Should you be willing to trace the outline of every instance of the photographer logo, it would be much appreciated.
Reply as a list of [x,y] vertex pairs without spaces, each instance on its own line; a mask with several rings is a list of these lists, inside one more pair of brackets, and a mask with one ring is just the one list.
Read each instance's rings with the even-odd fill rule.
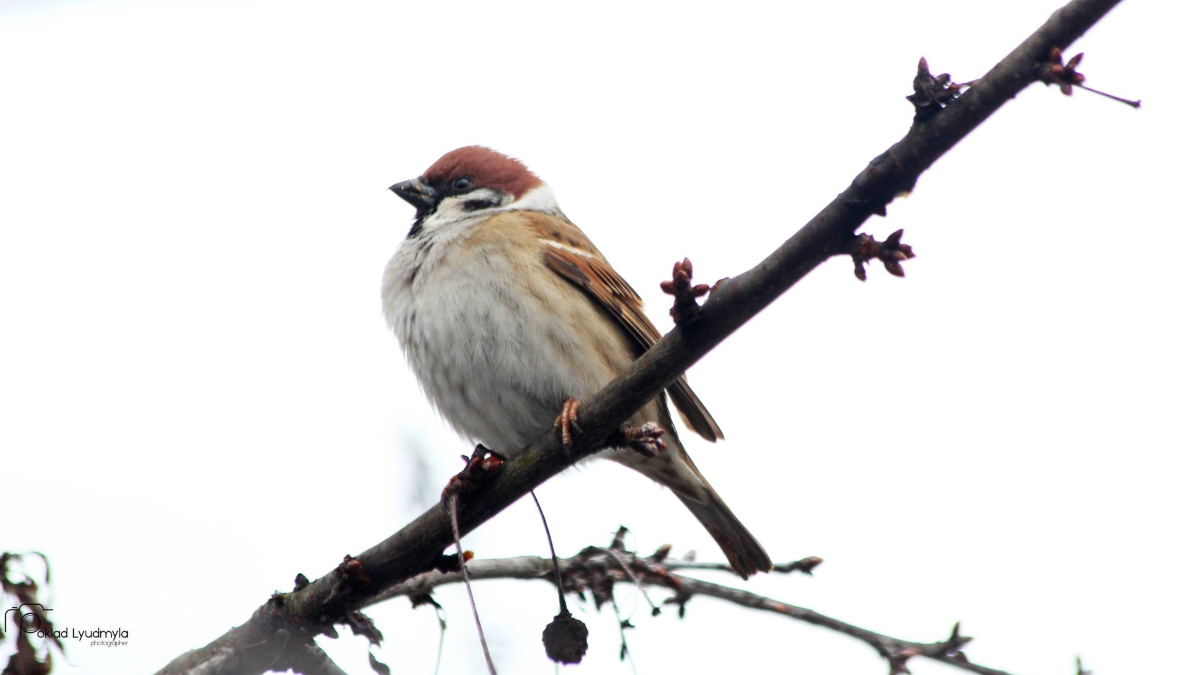
[[49,626],[48,618],[43,625],[45,613],[54,610],[39,603],[25,603],[5,610],[3,623],[5,633],[9,631],[10,614],[14,619],[15,627],[25,633],[44,633]]
[[87,639],[90,646],[122,646],[128,644],[129,632],[119,627],[114,630],[108,630],[98,627],[81,630],[73,627],[60,629],[54,628],[46,613],[54,610],[39,603],[26,603],[9,608],[4,611],[3,625],[5,634],[12,628],[27,634],[33,634],[40,638],[56,639],[61,641],[70,640],[82,642]]

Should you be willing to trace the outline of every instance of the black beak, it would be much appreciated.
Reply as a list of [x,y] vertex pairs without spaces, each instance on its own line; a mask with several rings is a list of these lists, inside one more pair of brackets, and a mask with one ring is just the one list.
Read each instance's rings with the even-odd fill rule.
[[435,208],[440,200],[440,196],[437,191],[425,183],[419,177],[392,185],[389,189],[397,195],[412,205],[417,209],[417,217],[420,218]]

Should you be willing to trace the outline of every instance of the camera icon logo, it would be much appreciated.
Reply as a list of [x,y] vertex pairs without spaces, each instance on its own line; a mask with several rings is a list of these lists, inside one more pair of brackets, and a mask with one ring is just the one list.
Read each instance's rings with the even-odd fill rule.
[[[25,633],[37,633],[49,628],[45,613],[54,610],[39,603],[25,603],[5,610],[4,615],[4,629],[6,633],[9,629],[9,616],[13,615],[15,627]],[[44,620],[47,625],[43,626]]]

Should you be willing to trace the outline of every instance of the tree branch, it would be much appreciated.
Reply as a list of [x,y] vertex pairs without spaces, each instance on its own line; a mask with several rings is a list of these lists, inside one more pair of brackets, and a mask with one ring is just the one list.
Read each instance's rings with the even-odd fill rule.
[[[929,643],[903,640],[864,629],[809,609],[789,604],[750,592],[677,574],[677,570],[697,568],[732,570],[725,566],[651,557],[640,557],[622,549],[589,547],[570,558],[559,559],[566,590],[572,592],[592,591],[599,605],[611,598],[611,583],[634,583],[640,586],[659,586],[676,592],[666,603],[679,605],[681,616],[686,603],[694,596],[707,596],[757,610],[775,613],[835,631],[869,644],[887,661],[893,673],[903,673],[910,658],[917,656],[938,660],[969,672],[985,675],[1010,675],[1006,672],[970,663],[961,649],[971,638],[959,635],[957,624],[947,640]],[[554,583],[552,560],[534,555],[500,559],[480,559],[469,562],[471,578],[476,581],[488,579],[541,580]],[[375,602],[402,596],[410,597],[428,595],[437,587],[462,582],[462,573],[431,571],[416,576],[384,590]],[[806,569],[805,560],[780,566],[793,569]]]
[[[695,317],[671,331],[628,370],[584,404],[579,413],[582,428],[570,454],[563,451],[557,434],[549,430],[525,451],[506,463],[493,479],[464,497],[458,520],[464,533],[472,530],[575,461],[608,445],[613,430],[684,373],[686,369],[822,262],[844,251],[855,232],[873,213],[882,215],[894,196],[911,190],[924,170],[1027,85],[1037,81],[1052,48],[1066,48],[1120,0],[1074,0],[1053,14],[1048,21],[966,92],[930,115],[927,107],[903,139],[870,162],[847,188],[783,245],[754,268],[717,286]],[[452,540],[449,519],[440,503],[382,542],[296,592],[274,596],[247,621],[201,649],[184,654],[160,670],[161,674],[205,671],[205,664],[215,659],[226,659],[225,673],[255,675],[269,668],[287,668],[272,636],[283,629],[299,644],[346,618],[349,612],[372,602],[384,587],[437,567]]]

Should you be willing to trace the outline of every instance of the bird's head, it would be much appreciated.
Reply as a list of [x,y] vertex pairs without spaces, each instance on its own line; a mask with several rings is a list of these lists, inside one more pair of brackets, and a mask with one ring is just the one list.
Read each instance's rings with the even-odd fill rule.
[[510,210],[530,210],[561,214],[549,188],[520,161],[482,146],[466,146],[452,151],[442,156],[419,177],[392,185],[391,190],[416,208],[416,220],[409,236],[477,216]]

